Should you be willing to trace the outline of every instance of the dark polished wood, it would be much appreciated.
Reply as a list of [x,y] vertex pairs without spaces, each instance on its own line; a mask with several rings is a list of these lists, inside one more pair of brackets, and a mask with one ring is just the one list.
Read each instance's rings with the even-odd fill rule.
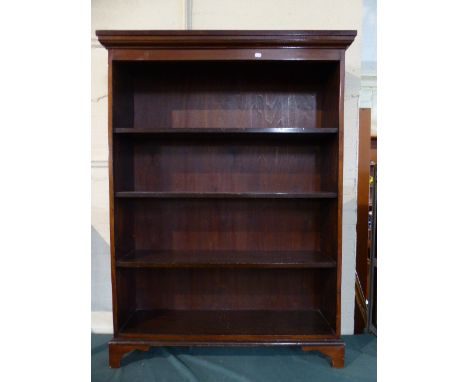
[[152,346],[229,346],[300,345],[305,350],[318,350],[332,358],[333,367],[343,367],[345,345],[339,340],[341,328],[341,237],[343,154],[345,51],[356,35],[356,31],[97,31],[98,40],[109,50],[109,156],[111,251],[114,338],[109,345],[110,367],[119,367],[122,355],[133,350],[147,350]]
[[246,194],[302,194],[331,195],[337,193],[337,180],[333,173],[336,160],[331,155],[337,143],[337,137],[308,138],[295,135],[280,136],[276,135],[256,137],[250,135],[230,137],[221,134],[213,135],[179,135],[172,137],[144,137],[140,136],[114,137],[115,145],[114,149],[120,160],[120,167],[115,170],[117,196],[122,192],[166,192]]
[[122,217],[117,217],[116,258],[123,256],[132,249],[190,251],[216,250],[257,251],[322,251],[336,259],[333,243],[328,243],[337,236],[333,229],[333,220],[329,215],[336,210],[337,199],[247,198],[196,198],[180,199],[169,198],[165,199],[155,198],[115,198],[118,210]]
[[116,192],[114,197],[121,198],[150,198],[173,199],[208,198],[229,199],[242,199],[246,198],[261,199],[333,199],[337,197],[336,192],[312,192],[308,193],[288,192],[218,192],[164,192],[146,191],[140,192],[132,191],[126,192]]
[[137,250],[129,253],[117,261],[117,266],[124,268],[218,268],[222,267],[225,268],[332,268],[336,267],[336,261],[329,256],[321,252],[305,251],[221,251],[159,251]]
[[319,310],[299,311],[295,310],[291,311],[285,310],[279,311],[254,309],[256,310],[210,310],[206,311],[190,310],[136,310],[121,331],[121,335],[125,336],[138,335],[147,335],[154,338],[167,339],[183,335],[188,335],[194,339],[198,336],[209,337],[222,336],[231,336],[242,335],[261,338],[266,336],[271,338],[277,336],[310,336],[333,335],[334,331]]
[[226,127],[220,128],[195,128],[197,127],[189,128],[144,128],[117,128],[114,129],[114,133],[119,134],[145,134],[149,135],[166,134],[183,134],[186,136],[191,133],[197,134],[204,133],[208,134],[213,133],[226,135],[227,134],[263,134],[261,135],[270,134],[316,134],[327,135],[336,134],[339,130],[336,128],[311,128],[307,127],[271,128],[230,128]]
[[243,48],[260,47],[309,47],[313,48],[320,47],[326,47],[340,49],[346,49],[353,41],[357,33],[355,30],[301,30],[285,30],[281,31],[261,30],[222,30],[198,30],[186,31],[164,30],[110,30],[97,30],[96,34],[101,44],[108,48],[136,48],[153,49],[166,47],[171,48],[187,48],[191,47],[208,48],[214,48],[239,47]]
[[177,339],[154,339],[115,337],[109,342],[109,357],[110,367],[118,369],[121,365],[121,361],[124,355],[132,351],[148,351],[151,347],[164,346],[208,346],[212,347],[223,346],[239,347],[282,346],[301,346],[303,351],[316,351],[321,353],[330,358],[332,367],[339,368],[343,368],[345,359],[344,353],[345,349],[345,345],[343,341],[337,340],[310,340],[304,339],[302,335],[296,339],[292,338],[276,339],[245,336],[218,336],[215,338],[183,335],[175,337]]

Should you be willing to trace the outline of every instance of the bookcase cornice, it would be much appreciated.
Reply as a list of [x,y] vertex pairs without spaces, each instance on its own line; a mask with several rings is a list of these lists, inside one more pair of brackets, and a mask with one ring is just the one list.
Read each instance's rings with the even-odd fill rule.
[[353,41],[357,34],[356,30],[295,30],[279,31],[257,30],[229,31],[211,30],[172,31],[166,30],[97,30],[96,34],[101,44],[107,48],[126,48],[130,49],[141,48],[147,49],[170,48],[227,48],[270,47],[297,48],[346,49]]

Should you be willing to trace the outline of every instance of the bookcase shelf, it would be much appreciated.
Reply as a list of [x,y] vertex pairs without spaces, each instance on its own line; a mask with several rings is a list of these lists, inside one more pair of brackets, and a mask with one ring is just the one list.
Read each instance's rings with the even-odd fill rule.
[[237,335],[246,336],[258,341],[286,336],[290,338],[305,337],[325,337],[335,335],[334,331],[323,315],[320,310],[295,311],[265,310],[250,310],[232,311],[220,310],[208,311],[186,310],[138,310],[133,312],[129,319],[121,329],[122,335],[141,335],[146,336],[150,334],[154,339],[179,340],[183,337],[187,340],[195,339],[200,341],[200,335],[205,340],[219,342],[219,336],[224,336],[224,340],[231,338],[232,342]]
[[133,135],[142,134],[154,135],[163,134],[290,134],[313,135],[331,135],[339,133],[337,128],[305,128],[297,127],[275,128],[165,128],[161,129],[155,128],[132,128],[134,127],[126,128],[119,127],[114,129],[114,134],[135,134]]
[[336,261],[329,256],[320,252],[306,251],[218,251],[167,251],[135,250],[127,254],[121,259],[117,260],[117,267],[126,268],[208,268],[212,267],[217,268],[336,268]]
[[142,198],[178,199],[202,198],[211,199],[209,198],[228,199],[334,199],[337,197],[337,193],[333,192],[315,192],[305,193],[283,192],[274,192],[270,193],[264,192],[212,192],[165,192],[145,191],[141,192],[135,191],[120,191],[115,194],[115,198],[133,198],[137,199]]
[[343,131],[344,54],[357,32],[351,31],[97,31],[98,40],[109,50],[109,153],[111,252],[114,338],[109,342],[109,362],[111,367],[119,367],[122,356],[131,350],[147,350],[152,346],[211,345],[300,345],[305,351],[318,350],[330,357],[335,368],[344,366],[344,343],[340,340],[341,320],[341,242]]

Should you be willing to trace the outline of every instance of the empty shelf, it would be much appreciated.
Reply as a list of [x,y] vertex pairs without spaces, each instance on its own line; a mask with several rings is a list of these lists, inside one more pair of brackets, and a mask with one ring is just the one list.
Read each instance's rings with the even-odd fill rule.
[[320,252],[308,251],[158,251],[138,250],[133,251],[122,259],[117,260],[117,267],[136,268],[199,268],[214,267],[218,268],[222,267],[229,268],[332,268],[336,267],[336,262],[330,257]]
[[114,131],[117,134],[166,134],[209,133],[218,133],[249,134],[313,134],[328,135],[337,134],[339,128],[309,128],[292,127],[288,128],[167,128],[157,129],[147,128],[143,129],[139,128],[115,128]]
[[115,193],[116,198],[155,198],[170,199],[203,198],[240,199],[244,198],[273,199],[332,199],[337,197],[337,193],[333,192],[307,192],[303,193],[289,192],[170,192],[136,191],[120,191]]
[[168,336],[187,335],[191,336],[236,335],[267,335],[272,336],[276,335],[331,336],[335,334],[329,323],[322,314],[320,310],[291,311],[259,310],[243,310],[239,311],[229,310],[214,310],[210,311],[184,310],[137,310],[130,317],[126,324],[121,328],[120,333],[125,334],[142,334]]

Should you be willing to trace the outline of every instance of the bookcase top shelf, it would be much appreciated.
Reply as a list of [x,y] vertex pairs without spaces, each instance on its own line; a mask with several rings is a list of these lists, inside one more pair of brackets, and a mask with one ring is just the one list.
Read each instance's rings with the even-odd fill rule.
[[265,30],[192,30],[188,31],[156,30],[97,30],[96,34],[101,44],[108,48],[161,48],[171,46],[176,46],[180,48],[200,47],[205,48],[211,47],[226,48],[260,47],[265,46],[279,46],[313,48],[327,48],[346,49],[353,41],[357,33],[355,30],[285,30],[281,31]]

